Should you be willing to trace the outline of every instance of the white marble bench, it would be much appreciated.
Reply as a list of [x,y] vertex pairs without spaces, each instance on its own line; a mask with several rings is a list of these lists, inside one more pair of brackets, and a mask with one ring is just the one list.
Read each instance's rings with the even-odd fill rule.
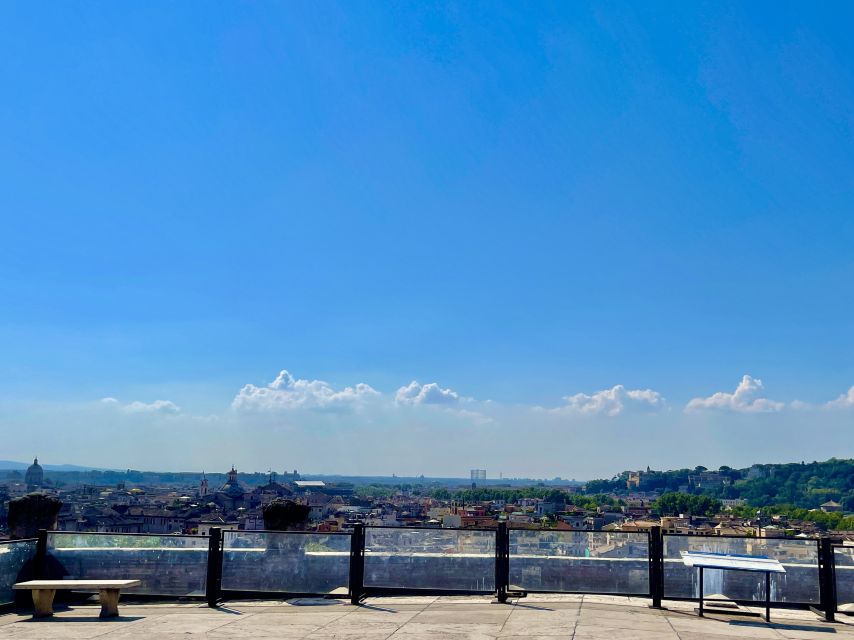
[[34,617],[47,617],[53,615],[52,605],[56,590],[99,590],[101,607],[100,618],[118,617],[118,602],[121,589],[135,587],[141,584],[141,580],[32,580],[27,582],[17,583],[12,587],[16,590],[31,590],[34,606]]

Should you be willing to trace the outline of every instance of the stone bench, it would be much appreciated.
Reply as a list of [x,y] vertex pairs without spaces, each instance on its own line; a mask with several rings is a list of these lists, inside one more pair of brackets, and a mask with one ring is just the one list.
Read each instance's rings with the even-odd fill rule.
[[118,617],[118,602],[121,589],[135,587],[141,584],[141,580],[33,580],[28,582],[17,583],[12,587],[16,590],[31,590],[34,606],[34,617],[48,617],[53,615],[52,605],[56,590],[99,590],[101,607],[100,618]]

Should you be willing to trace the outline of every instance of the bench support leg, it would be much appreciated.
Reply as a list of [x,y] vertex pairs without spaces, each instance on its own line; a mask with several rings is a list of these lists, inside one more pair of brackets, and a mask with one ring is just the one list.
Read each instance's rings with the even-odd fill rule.
[[52,605],[55,594],[55,589],[35,589],[31,591],[34,607],[34,617],[40,618],[43,617],[49,617],[53,615]]
[[100,617],[105,618],[118,617],[118,604],[120,593],[120,589],[100,589],[100,598],[101,608]]

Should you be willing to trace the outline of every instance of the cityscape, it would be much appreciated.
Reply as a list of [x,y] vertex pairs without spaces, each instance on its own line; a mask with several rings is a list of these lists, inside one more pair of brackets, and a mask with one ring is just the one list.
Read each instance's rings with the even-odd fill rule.
[[28,495],[53,496],[61,503],[55,526],[58,531],[130,534],[208,535],[211,527],[236,531],[262,531],[270,528],[263,513],[270,505],[291,504],[305,508],[303,516],[288,524],[286,529],[332,533],[352,530],[354,523],[375,527],[496,528],[500,522],[514,529],[643,532],[659,526],[664,532],[705,536],[750,536],[760,538],[808,538],[831,534],[854,542],[854,460],[830,460],[825,462],[755,465],[741,470],[729,468],[668,471],[624,471],[607,480],[576,481],[488,479],[486,469],[471,469],[469,479],[386,478],[323,480],[321,476],[303,476],[297,471],[240,473],[233,467],[224,473],[169,473],[94,470],[46,471],[37,458],[24,470],[0,470],[0,525],[8,536],[7,517],[9,501]]

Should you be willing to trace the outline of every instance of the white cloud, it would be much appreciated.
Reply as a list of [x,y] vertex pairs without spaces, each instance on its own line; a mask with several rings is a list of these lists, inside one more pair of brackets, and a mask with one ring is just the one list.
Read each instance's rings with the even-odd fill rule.
[[417,381],[413,380],[409,385],[399,388],[395,395],[395,403],[402,405],[451,405],[458,404],[461,400],[458,393],[450,389],[441,387],[436,383],[431,383],[420,385]]
[[763,389],[763,381],[745,374],[733,393],[719,392],[705,398],[695,398],[689,401],[685,408],[686,413],[710,409],[725,410],[746,413],[778,412],[784,408],[784,403],[757,396]]
[[830,409],[845,409],[854,408],[854,385],[848,389],[847,393],[842,394],[837,398],[824,404],[823,407]]
[[394,404],[399,407],[429,407],[430,409],[453,415],[481,425],[493,422],[493,418],[473,408],[487,409],[493,404],[488,401],[478,402],[471,398],[462,396],[454,390],[447,388],[443,388],[437,383],[421,384],[414,380],[410,384],[399,388],[395,395]]
[[129,413],[154,413],[175,414],[180,412],[180,408],[173,402],[166,400],[157,400],[147,403],[136,401],[132,402],[124,407],[123,410]]
[[259,387],[252,384],[244,385],[232,402],[232,408],[239,410],[259,410],[263,411],[305,409],[343,409],[355,407],[381,395],[378,391],[363,383],[337,390],[326,382],[319,380],[296,379],[286,370],[282,370],[273,382],[266,386]]
[[548,410],[553,413],[575,413],[587,415],[606,415],[612,417],[619,415],[629,406],[652,408],[661,408],[664,404],[664,399],[660,393],[650,389],[640,389],[628,390],[622,385],[615,385],[614,387],[590,394],[578,393],[574,395],[563,397],[567,404]]
[[123,405],[115,398],[111,397],[104,397],[100,402],[104,405],[118,408],[125,413],[136,414],[169,414],[173,415],[181,412],[180,407],[173,402],[168,400],[158,400],[148,403],[136,401]]

